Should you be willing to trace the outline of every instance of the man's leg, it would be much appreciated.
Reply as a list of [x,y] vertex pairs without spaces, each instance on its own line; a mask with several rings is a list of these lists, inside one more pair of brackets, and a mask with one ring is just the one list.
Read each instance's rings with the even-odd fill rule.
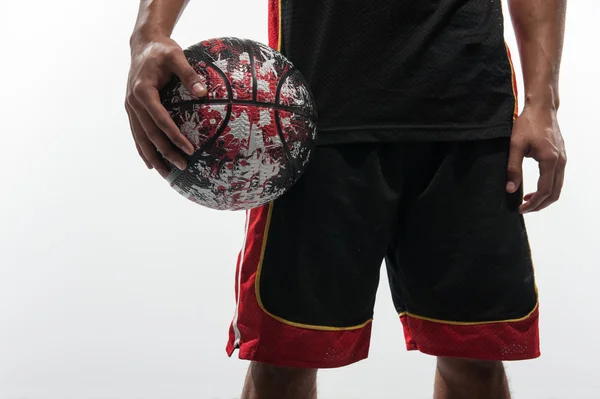
[[505,399],[510,397],[501,361],[533,359],[539,356],[538,305],[533,266],[523,217],[518,211],[522,193],[507,194],[505,190],[506,170],[510,142],[508,138],[467,142],[423,144],[414,146],[415,163],[404,168],[410,172],[403,195],[404,205],[400,213],[397,236],[386,258],[394,302],[404,327],[407,348],[438,357],[435,399],[488,399]]
[[498,361],[482,361],[443,357],[438,357],[435,379],[434,392],[434,399],[511,399],[508,383],[502,362]]
[[257,362],[251,362],[247,374],[241,399],[317,399],[316,377],[317,373],[317,369],[279,367]]
[[240,358],[252,361],[244,390],[244,398],[291,398],[314,399],[316,369],[342,367],[364,359],[368,354],[373,310],[382,261],[395,226],[399,195],[381,172],[381,152],[384,147],[376,144],[348,144],[341,146],[317,146],[310,164],[301,179],[285,194],[270,204],[248,212],[246,240],[239,257],[236,278],[236,311],[231,325],[227,351],[230,356],[238,349]]

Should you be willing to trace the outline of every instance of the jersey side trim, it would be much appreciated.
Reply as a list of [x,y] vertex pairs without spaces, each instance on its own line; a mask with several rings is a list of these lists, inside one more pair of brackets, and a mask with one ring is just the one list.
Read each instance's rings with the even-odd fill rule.
[[515,103],[513,115],[513,122],[518,116],[518,88],[514,66],[512,59],[510,50],[508,46],[509,45],[505,43],[508,61],[510,65],[512,81],[512,86],[514,98],[514,103]]

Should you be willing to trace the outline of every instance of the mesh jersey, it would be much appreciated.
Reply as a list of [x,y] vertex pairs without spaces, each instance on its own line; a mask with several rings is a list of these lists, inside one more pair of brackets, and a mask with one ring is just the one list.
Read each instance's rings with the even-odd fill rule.
[[317,103],[320,143],[356,141],[415,140],[449,140],[497,137],[509,135],[516,112],[516,88],[510,55],[505,43],[501,0],[269,0],[269,40],[271,46],[280,50],[304,75]]

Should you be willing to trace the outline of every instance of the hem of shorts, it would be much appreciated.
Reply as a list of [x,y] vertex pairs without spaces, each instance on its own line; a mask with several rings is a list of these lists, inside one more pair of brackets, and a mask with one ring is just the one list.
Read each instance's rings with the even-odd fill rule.
[[361,354],[350,359],[346,358],[326,361],[313,361],[293,360],[279,359],[275,360],[267,356],[261,356],[253,347],[249,348],[243,344],[238,347],[228,344],[226,350],[228,356],[231,357],[237,348],[238,351],[238,359],[252,361],[282,367],[304,368],[319,369],[328,369],[345,367],[368,358],[368,353]]
[[418,345],[413,345],[407,344],[407,351],[418,351],[424,354],[439,357],[448,357],[468,359],[473,360],[496,361],[514,361],[533,360],[541,356],[541,351],[538,350],[532,353],[528,353],[508,355],[503,355],[501,359],[495,356],[475,355],[470,355],[467,353],[461,352],[461,353],[450,351],[444,348],[437,349],[433,348],[424,349],[419,347]]
[[481,140],[505,137],[510,137],[512,132],[512,123],[506,123],[502,124],[485,126],[463,126],[407,127],[387,127],[369,126],[361,128],[333,128],[327,127],[318,129],[316,141],[316,145],[325,145],[346,143],[375,142],[432,141],[436,142]]
[[[531,360],[541,356],[539,337],[539,303],[535,304],[534,310],[522,319],[516,320],[499,321],[495,323],[464,325],[449,324],[442,321],[432,321],[404,314],[400,316],[405,335],[406,347],[408,351],[416,350],[432,356],[461,358],[478,360],[499,361]],[[514,351],[503,349],[516,346],[525,346],[524,350]],[[456,340],[456,336],[469,338]],[[474,327],[479,331],[473,331]]]

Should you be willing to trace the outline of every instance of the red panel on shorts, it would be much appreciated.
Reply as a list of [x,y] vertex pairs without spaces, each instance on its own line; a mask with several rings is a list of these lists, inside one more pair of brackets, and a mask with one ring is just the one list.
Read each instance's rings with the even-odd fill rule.
[[[329,331],[312,328],[301,328],[279,320],[265,312],[258,302],[256,294],[255,280],[260,262],[269,215],[270,204],[249,211],[248,229],[245,246],[239,255],[236,277],[236,300],[239,299],[236,317],[230,326],[227,352],[230,357],[235,349],[239,347],[239,358],[290,367],[326,368],[341,367],[358,361],[367,357],[371,332],[371,322],[358,329]],[[240,333],[236,335],[236,328]]]
[[528,317],[522,320],[484,324],[467,325],[451,324],[426,320],[406,315],[400,317],[403,324],[407,350],[418,350],[429,355],[487,360],[522,360],[540,357],[538,324],[539,316],[537,307]]

